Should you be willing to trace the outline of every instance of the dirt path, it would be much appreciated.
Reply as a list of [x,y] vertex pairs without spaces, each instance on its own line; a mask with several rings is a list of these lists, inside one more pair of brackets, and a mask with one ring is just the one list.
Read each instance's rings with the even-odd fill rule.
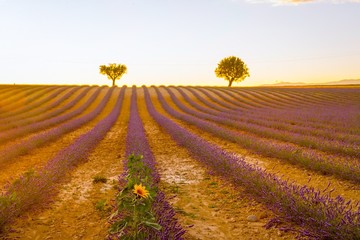
[[[139,110],[148,138],[153,153],[158,164],[157,167],[161,177],[161,186],[175,209],[177,213],[177,217],[182,225],[188,229],[184,239],[294,239],[293,235],[281,232],[276,229],[266,230],[263,226],[273,217],[273,213],[260,204],[255,202],[249,198],[241,188],[235,188],[222,180],[210,175],[206,173],[206,168],[193,159],[185,149],[177,146],[170,136],[163,131],[149,115],[147,112],[143,98],[143,92],[140,88],[138,92],[139,102]],[[252,215],[256,216],[256,221],[252,222],[246,218]]]
[[[100,143],[91,154],[87,162],[78,166],[73,172],[69,174],[69,181],[64,185],[59,185],[59,193],[54,199],[53,203],[38,213],[31,213],[27,217],[20,219],[12,226],[14,232],[8,235],[8,239],[96,239],[105,239],[109,227],[107,223],[107,219],[111,202],[115,197],[117,190],[113,187],[118,184],[117,177],[122,171],[123,154],[125,150],[126,131],[129,112],[129,90],[127,92],[120,116],[115,124]],[[108,179],[107,183],[93,183],[94,176],[101,176]]]

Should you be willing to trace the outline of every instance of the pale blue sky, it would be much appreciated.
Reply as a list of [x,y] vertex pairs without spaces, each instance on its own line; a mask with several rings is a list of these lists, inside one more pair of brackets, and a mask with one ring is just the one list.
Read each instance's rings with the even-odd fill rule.
[[226,81],[215,77],[214,70],[221,59],[231,55],[239,56],[249,67],[251,76],[235,86],[273,83],[277,81],[296,82],[320,82],[354,78],[360,78],[360,1],[313,1],[306,3],[297,3],[276,1],[206,0],[41,0],[0,0],[0,83],[5,84],[19,83],[62,84],[111,84],[110,80],[99,74],[99,65],[116,62],[126,64],[129,72],[119,81],[117,85],[143,85],[227,85]]

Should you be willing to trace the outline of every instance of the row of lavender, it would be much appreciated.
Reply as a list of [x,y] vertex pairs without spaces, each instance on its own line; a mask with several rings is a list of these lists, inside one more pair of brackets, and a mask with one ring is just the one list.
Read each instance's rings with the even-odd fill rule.
[[33,92],[46,88],[50,87],[49,86],[39,85],[0,85],[1,86],[1,90],[0,95],[2,99],[1,102],[3,102],[3,100],[10,100],[6,97],[10,97],[11,98],[18,94],[22,94],[22,96],[30,95],[26,93]]
[[[186,90],[190,91],[201,104],[206,106],[206,108],[197,106],[200,111],[204,111],[211,114],[219,115],[239,121],[251,124],[255,126],[261,126],[312,136],[325,138],[331,140],[347,141],[349,143],[360,143],[360,134],[356,134],[358,126],[356,121],[359,111],[359,107],[354,101],[353,105],[349,104],[341,107],[335,105],[324,108],[316,106],[300,109],[294,103],[291,109],[287,108],[283,110],[280,109],[258,108],[253,107],[251,112],[249,111],[238,111],[236,107],[232,110],[228,105],[236,104],[243,104],[236,100],[230,102],[222,95],[218,95],[219,99],[210,94],[206,91],[201,91],[211,100],[207,100],[203,97],[194,89],[190,88],[186,88]],[[329,118],[333,118],[342,113],[347,113],[342,115],[341,120],[341,124],[334,124],[328,125]],[[318,119],[321,123],[312,123],[309,121],[313,118]],[[182,95],[184,95],[184,89],[176,87],[176,89],[183,92]],[[346,121],[342,119],[346,116]],[[304,120],[300,120],[298,119],[304,118]],[[306,115],[301,117],[301,114]]]
[[228,152],[224,151],[220,148],[205,141],[198,136],[181,127],[169,119],[158,113],[153,105],[149,94],[148,89],[144,88],[146,104],[150,114],[160,126],[166,130],[179,145],[187,148],[195,158],[206,165],[212,172],[221,176],[234,184],[244,186],[258,201],[263,203],[276,212],[286,221],[290,221],[297,224],[307,230],[300,230],[302,235],[320,239],[356,239],[360,238],[360,207],[356,205],[356,210],[350,210],[354,203],[343,201],[345,200],[339,196],[333,199],[328,191],[320,192],[306,186],[297,186],[277,178],[275,175],[267,173],[260,169],[248,164],[242,159]]
[[[29,117],[25,118],[21,118],[17,120],[13,120],[11,124],[6,125],[2,126],[0,137],[0,144],[4,143],[11,140],[24,136],[27,134],[33,133],[58,125],[75,117],[82,113],[86,109],[87,109],[98,96],[101,90],[99,87],[94,93],[87,101],[76,109],[71,111],[68,110],[78,103],[87,94],[89,89],[77,94],[76,98],[66,104],[60,108],[55,109],[51,111],[45,111],[41,114],[37,115],[36,113],[31,112]],[[63,98],[58,100],[64,100]],[[17,127],[11,127],[15,125]]]
[[83,86],[59,86],[55,87],[51,86],[41,88],[40,90],[34,87],[30,89],[37,89],[38,91],[33,92],[30,94],[24,90],[7,98],[5,93],[0,95],[0,107],[4,108],[0,116],[1,130],[5,130],[18,127],[26,124],[28,119],[39,117],[40,119],[45,114],[47,114],[62,105],[66,101],[74,96],[78,96],[80,91],[87,92],[92,88],[95,89],[95,87]]
[[[121,110],[126,87],[122,87],[116,103],[111,112],[103,119],[96,124],[91,130],[77,138],[72,144],[58,152],[56,156],[48,161],[47,164],[36,172],[28,172],[24,174],[16,181],[5,187],[5,190],[0,197],[0,229],[17,217],[22,214],[30,208],[40,205],[47,201],[51,195],[56,191],[54,183],[61,181],[64,176],[75,167],[78,163],[86,161],[91,151],[112,127],[117,119]],[[83,120],[78,119],[79,122],[74,121],[67,125],[69,127],[73,129],[83,124]],[[99,105],[99,109],[103,108],[109,98],[105,98],[106,100]],[[113,88],[109,92],[108,97],[112,92]],[[89,121],[91,117],[86,120]],[[98,111],[95,115],[99,113]]]
[[[304,107],[300,107],[292,102],[291,107],[283,108],[283,109],[276,105],[278,107],[269,108],[265,108],[265,106],[258,108],[252,108],[246,111],[246,115],[252,115],[253,118],[259,117],[268,120],[279,121],[279,113],[291,113],[293,114],[288,114],[280,120],[293,124],[303,124],[307,126],[310,125],[317,128],[328,128],[330,126],[335,130],[343,131],[347,132],[351,129],[346,124],[350,118],[346,116],[345,120],[341,115],[333,114],[328,117],[329,113],[328,110],[321,110],[324,108],[324,104],[315,104],[311,106],[305,105]],[[196,87],[195,89],[199,91],[214,102],[226,109],[232,113],[244,113],[244,109],[242,109],[243,103],[238,103],[239,99],[235,101],[228,98],[231,90],[223,90],[228,94],[224,94],[219,91],[212,90],[213,94],[211,94],[207,89]],[[345,107],[346,111],[353,114],[357,114],[359,107],[359,100],[353,99],[353,101],[347,104],[335,104],[335,102],[328,101],[325,105],[327,105],[324,109],[335,106],[339,113],[344,113],[344,111],[338,111]],[[338,96],[338,98],[346,97],[346,91]],[[309,102],[308,98],[303,98],[303,103],[307,103]],[[255,101],[255,99],[245,102],[247,103]],[[307,117],[312,114],[314,118]],[[342,126],[341,123],[346,125]]]
[[[262,93],[259,93],[255,91],[248,92],[244,91],[236,91],[231,89],[217,88],[205,88],[201,91],[205,91],[205,94],[212,93],[225,99],[229,104],[224,103],[223,107],[226,106],[232,108],[235,110],[240,109],[238,110],[250,111],[254,108],[263,108],[267,107],[272,108],[283,108],[288,106],[288,102],[283,101],[279,101],[274,95],[270,95]],[[236,99],[236,102],[233,102],[232,99]]]
[[[299,134],[310,135],[319,135],[327,139],[334,140],[343,141],[360,145],[360,127],[358,119],[360,108],[360,88],[350,88],[336,89],[325,89],[323,92],[335,91],[337,99],[342,99],[349,95],[349,100],[341,104],[328,100],[325,106],[319,105],[314,105],[303,108],[289,100],[290,108],[280,109],[269,108],[257,109],[252,113],[248,112],[242,114],[246,121],[250,121],[255,123],[258,125],[267,125],[267,127],[276,128],[285,128],[297,131]],[[308,103],[310,96],[304,96],[301,100],[302,103]],[[222,110],[226,112],[230,109],[223,109]],[[282,89],[283,92],[291,91]],[[300,90],[306,92],[307,89],[302,89]],[[218,97],[225,97],[222,95],[218,95]]]
[[[68,88],[69,87],[59,86],[49,86],[37,91],[32,92],[32,91],[28,94],[20,93],[20,96],[13,96],[9,99],[7,99],[8,104],[13,105],[15,105],[15,108],[12,108],[11,111],[7,112],[2,112],[0,115],[0,120],[2,121],[9,117],[23,112],[24,111],[30,110],[35,108],[43,103],[48,101],[52,99],[62,92],[67,90]],[[42,97],[45,95],[49,95],[44,98]],[[8,101],[13,100],[10,102]],[[2,104],[6,104],[6,101],[5,103]],[[48,94],[51,93],[51,95]]]
[[[286,101],[290,107],[284,110],[292,110],[295,115],[293,119],[305,121],[308,124],[324,124],[324,122],[328,122],[326,124],[338,125],[342,123],[348,124],[347,123],[349,120],[349,110],[357,109],[357,112],[359,109],[360,97],[360,88],[352,87],[345,88],[327,88],[319,90],[314,91],[310,91],[306,88],[298,89],[296,90],[304,94],[300,98],[296,100],[291,98]],[[321,102],[317,101],[312,101],[312,97],[316,94],[318,94],[318,91],[326,96],[331,94],[333,96],[322,100]],[[293,89],[278,89],[282,92],[281,96],[288,93],[292,92]],[[328,109],[332,110],[333,105],[337,111],[338,115],[329,114]],[[257,91],[265,92],[269,92],[274,93],[274,90],[261,89]],[[303,104],[308,105],[306,108],[300,106]],[[282,98],[278,98],[278,102],[282,102]],[[320,111],[323,107],[326,111]],[[269,116],[276,116],[275,113],[273,115],[269,114]],[[317,118],[320,114],[321,118]],[[311,111],[315,109],[315,111]]]
[[[80,101],[90,90],[90,88],[84,88],[80,94],[79,92],[80,88],[73,88],[60,98],[57,99],[57,100],[44,103],[42,105],[38,106],[32,110],[26,111],[22,111],[22,113],[18,114],[6,119],[7,124],[3,123],[0,127],[0,129],[2,132],[12,130],[16,128],[20,128],[25,126],[36,122],[40,122],[47,119],[55,117],[70,109]],[[76,96],[76,98],[60,107],[59,105],[63,104],[66,101],[72,96]]]
[[203,119],[208,120],[241,130],[242,131],[248,132],[257,136],[293,143],[303,147],[309,147],[321,150],[327,152],[347,156],[360,157],[360,150],[358,144],[360,141],[360,137],[358,142],[353,142],[349,143],[347,142],[316,136],[310,136],[303,133],[305,132],[293,132],[282,129],[282,130],[270,127],[271,125],[264,126],[260,124],[256,124],[240,120],[239,118],[235,116],[214,111],[210,108],[199,105],[188,96],[180,89],[178,90],[184,98],[195,110],[188,108],[180,102],[170,88],[166,88],[172,99],[180,109],[192,115],[198,116]]
[[[356,98],[346,104],[339,104],[329,101],[326,102],[326,109],[324,112],[324,104],[312,104],[309,106],[302,107],[300,104],[289,102],[290,107],[282,109],[274,102],[275,106],[271,108],[261,105],[257,107],[253,107],[245,111],[242,107],[245,104],[235,95],[231,95],[231,90],[226,90],[222,89],[222,91],[210,89],[213,94],[210,93],[209,88],[206,89],[198,87],[195,89],[199,91],[212,101],[226,109],[229,113],[236,114],[245,114],[254,118],[258,118],[273,121],[279,121],[279,113],[286,114],[280,119],[290,124],[301,124],[307,126],[309,125],[318,128],[327,128],[331,127],[333,130],[359,133],[355,127],[355,129],[351,128],[353,123],[351,120],[356,118],[359,108],[359,104],[360,100]],[[303,104],[309,103],[309,97],[301,99]],[[347,95],[343,94],[339,94],[338,98],[342,98]],[[329,110],[337,111],[333,114],[329,114]],[[254,102],[257,99],[253,99],[250,101],[246,101],[246,103]],[[240,89],[237,94],[241,93]],[[360,93],[360,89],[359,87],[358,93]],[[234,99],[232,99],[227,96],[230,96]]]
[[[19,86],[13,87],[13,86],[5,89],[0,93],[1,98],[0,103],[2,107],[6,104],[14,104],[19,98],[27,98],[38,91],[43,91],[44,89],[48,89],[48,86],[36,86],[38,87],[30,86]],[[0,111],[0,115],[2,115],[7,112]],[[55,89],[59,87],[57,87],[52,87],[52,89]]]
[[[305,105],[322,104],[326,105],[330,103],[345,103],[350,100],[353,101],[356,97],[354,99],[353,89],[341,89],[347,91],[338,91],[338,88],[328,88],[324,89],[316,88],[303,88],[299,89],[295,88],[252,88],[248,89],[231,89],[236,93],[243,92],[247,93],[258,94],[259,99],[263,96],[262,100],[270,102],[274,104],[278,103],[291,106],[291,102],[293,102],[301,105]],[[343,98],[338,98],[339,95],[343,95]],[[332,91],[335,90],[336,92]],[[303,100],[306,99],[306,101]]]
[[[330,101],[343,102],[356,100],[360,100],[360,98],[358,94],[359,90],[358,86],[339,87],[333,86],[329,86],[325,87],[314,87],[302,88],[304,87],[296,88],[259,88],[262,92],[264,90],[273,92],[275,91],[281,94],[287,93],[292,94],[298,94],[302,99],[305,97],[310,96],[314,98],[330,100]],[[342,98],[338,98],[339,94],[343,96]]]
[[[126,142],[126,157],[124,160],[125,172],[119,177],[120,187],[120,191],[127,185],[126,176],[129,176],[129,169],[125,166],[128,166],[128,156],[133,155],[143,155],[142,162],[146,168],[150,169],[150,173],[145,173],[141,171],[133,173],[136,175],[139,174],[143,175],[148,174],[151,176],[135,176],[136,179],[146,179],[151,178],[149,189],[155,189],[156,195],[152,203],[151,209],[154,212],[157,223],[161,225],[161,230],[156,230],[150,227],[143,227],[144,234],[146,239],[182,239],[182,236],[185,232],[174,217],[175,213],[169,204],[165,199],[164,193],[159,190],[157,186],[160,180],[160,176],[156,169],[156,163],[148,142],[143,125],[143,124],[138,112],[136,87],[132,87],[132,92],[130,110],[130,116],[128,126]],[[124,212],[118,211],[116,216],[113,216],[112,221],[116,223],[115,219],[122,219]],[[112,236],[116,236],[117,232],[116,231]],[[137,232],[137,229],[133,230]]]
[[[92,95],[85,104],[73,111],[69,113],[52,118],[38,123],[34,123],[12,131],[13,136],[17,135],[21,136],[33,131],[41,130],[47,127],[55,126],[51,128],[34,135],[29,138],[21,139],[13,144],[4,147],[0,149],[0,158],[2,162],[6,162],[19,156],[25,154],[31,150],[41,146],[57,139],[64,134],[72,131],[80,127],[93,119],[102,111],[109,100],[113,92],[114,88],[110,88],[105,96],[102,100],[93,111],[82,116],[71,120],[70,119],[81,113],[94,101],[97,96],[97,92]],[[7,136],[3,136],[5,140]],[[61,125],[53,126],[57,124]]]
[[[331,157],[323,157],[312,150],[299,148],[293,145],[279,142],[269,141],[265,139],[261,139],[250,135],[238,134],[238,132],[230,130],[208,121],[203,120],[200,118],[208,118],[208,116],[204,117],[199,113],[191,111],[181,103],[178,99],[173,96],[174,103],[183,110],[188,112],[190,114],[185,114],[177,111],[170,107],[158,89],[156,87],[158,98],[164,109],[171,115],[185,122],[193,125],[204,131],[208,132],[218,137],[238,144],[244,148],[248,149],[266,156],[275,157],[289,162],[290,163],[299,165],[309,169],[323,173],[332,174],[347,180],[358,182],[360,182],[360,163],[352,161],[342,162],[335,160]],[[225,119],[217,118],[213,116],[211,119],[221,123],[228,121]]]
[[[173,88],[178,91],[186,101],[192,105],[196,109],[201,112],[223,117],[245,124],[249,124],[254,127],[264,127],[268,129],[273,129],[283,131],[292,134],[292,133],[305,135],[306,136],[323,138],[329,140],[335,139],[333,140],[343,141],[350,144],[356,143],[360,143],[360,138],[353,135],[338,133],[331,131],[327,128],[322,130],[318,128],[293,122],[289,124],[282,120],[275,120],[263,119],[267,114],[264,109],[261,109],[261,116],[257,116],[247,113],[241,114],[228,112],[227,109],[210,102],[191,89],[187,88],[195,97],[201,104],[198,103],[185,92],[185,89],[178,87]],[[286,115],[282,114],[277,115],[286,117]],[[260,109],[259,114],[260,115]]]
[[[307,95],[296,98],[292,97],[286,98],[291,91],[291,88],[281,94],[275,100],[272,95],[277,93],[273,90],[268,90],[264,89],[258,90],[251,89],[251,91],[243,90],[234,91],[227,89],[217,89],[218,91],[211,89],[215,95],[229,102],[237,105],[237,107],[241,107],[237,102],[240,98],[238,96],[246,92],[253,94],[255,92],[259,92],[259,96],[250,100],[245,102],[246,103],[258,101],[261,108],[261,115],[267,119],[271,120],[274,119],[278,119],[279,114],[287,113],[286,118],[281,120],[287,120],[292,123],[295,121],[297,123],[302,123],[308,125],[310,124],[317,128],[329,125],[332,125],[341,129],[349,130],[348,123],[350,119],[348,116],[350,111],[359,110],[358,106],[359,106],[360,99],[355,96],[360,94],[360,89],[357,89],[357,94],[355,94],[356,88],[347,88],[342,92],[338,92],[336,98],[317,100],[312,99],[314,93],[311,92]],[[271,94],[269,98],[260,101],[258,98],[263,98],[264,93],[270,91]],[[237,93],[230,96],[237,100],[236,102],[232,101],[227,98],[228,95],[233,94],[230,92]],[[329,110],[336,110],[336,114],[329,114]],[[350,95],[353,96],[349,99],[345,100],[345,98]],[[271,107],[264,108],[264,105],[271,105]],[[332,89],[326,89],[325,93]],[[308,89],[301,89],[305,92]],[[343,124],[348,124],[342,128]],[[344,112],[346,117],[343,117]],[[253,112],[257,113],[258,111]]]
[[[264,94],[264,92],[259,93],[255,91],[238,91],[230,89],[218,88],[196,88],[208,97],[212,98],[212,100],[217,101],[217,100],[211,93],[220,98],[225,100],[225,102],[221,102],[222,106],[235,110],[244,110],[251,111],[255,107],[263,108],[267,107],[274,108],[284,108],[289,106],[289,102],[285,101],[287,96],[283,96],[282,102],[277,96]],[[236,99],[236,102],[233,102],[232,99]],[[303,101],[300,105],[304,105]],[[294,98],[293,101],[297,101]],[[310,101],[306,103],[307,105]]]
[[[235,117],[240,117],[244,121],[250,122],[255,124],[268,126],[276,128],[284,129],[294,129],[300,131],[303,127],[307,128],[311,128],[311,132],[308,133],[316,133],[325,131],[327,134],[329,128],[320,124],[314,124],[308,121],[298,121],[302,118],[301,114],[305,111],[303,110],[297,112],[298,106],[294,104],[293,108],[288,108],[284,110],[273,108],[269,109],[262,107],[252,107],[251,110],[253,111],[248,111],[244,112],[240,110],[231,110],[230,104],[238,102],[238,104],[244,104],[235,98],[235,100],[231,102],[227,102],[225,98],[220,98],[225,96],[221,95],[217,96],[221,99],[220,100],[208,93],[207,98],[211,99],[208,101],[199,95],[195,89],[190,88],[186,88],[186,90],[190,91],[196,98],[199,101],[203,104],[211,107],[215,110],[224,114],[231,115]],[[342,128],[338,129],[332,126],[333,132],[342,134],[344,132],[349,134],[349,128]],[[308,109],[307,111],[311,110],[315,111],[320,108],[313,107]],[[278,117],[281,116],[281,119]]]
[[[228,94],[231,92],[239,96],[250,98],[261,105],[266,104],[270,106],[276,107],[281,106],[289,106],[291,107],[294,103],[301,106],[314,105],[319,105],[338,104],[347,103],[356,100],[360,100],[356,95],[356,89],[350,88],[345,89],[333,88],[322,89],[316,88],[301,88],[300,90],[295,88],[249,88],[236,89],[214,88]],[[343,96],[340,99],[339,96]]]

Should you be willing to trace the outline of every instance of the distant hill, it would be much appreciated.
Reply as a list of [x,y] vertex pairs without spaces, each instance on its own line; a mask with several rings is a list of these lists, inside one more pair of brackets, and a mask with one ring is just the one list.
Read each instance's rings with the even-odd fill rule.
[[335,81],[320,83],[313,83],[295,82],[282,82],[271,84],[265,84],[260,86],[292,86],[311,85],[360,85],[360,79],[345,79],[343,80]]
[[277,82],[279,83],[268,84],[264,84],[260,86],[296,86],[303,85],[307,85],[306,83],[300,82]]
[[356,84],[356,85],[360,84],[360,79],[347,79],[343,80],[330,82],[328,82],[323,85],[347,85],[352,84],[352,85]]

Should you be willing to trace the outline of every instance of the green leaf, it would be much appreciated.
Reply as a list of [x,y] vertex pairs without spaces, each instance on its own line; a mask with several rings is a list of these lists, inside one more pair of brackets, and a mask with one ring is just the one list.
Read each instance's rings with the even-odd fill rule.
[[128,224],[126,221],[117,221],[119,222],[115,222],[111,227],[109,231],[111,232],[109,233],[117,233],[121,232],[125,229]]
[[161,230],[162,226],[155,222],[145,221],[144,220],[143,224],[150,227],[155,229],[157,230]]
[[117,209],[115,212],[110,215],[108,219],[111,220],[120,213],[118,211]]

